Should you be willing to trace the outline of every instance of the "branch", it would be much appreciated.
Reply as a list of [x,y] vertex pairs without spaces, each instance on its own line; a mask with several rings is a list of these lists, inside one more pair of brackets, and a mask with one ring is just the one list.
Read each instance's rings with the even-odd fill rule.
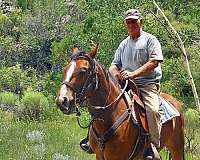
[[195,85],[192,75],[190,70],[189,63],[186,51],[184,45],[184,44],[179,35],[172,25],[171,24],[168,19],[160,8],[155,1],[156,0],[153,0],[154,5],[155,5],[162,15],[172,30],[180,42],[181,51],[183,52],[183,55],[185,59],[186,67],[189,77],[190,83],[191,84],[194,97],[198,111],[200,112],[200,104],[198,96]]

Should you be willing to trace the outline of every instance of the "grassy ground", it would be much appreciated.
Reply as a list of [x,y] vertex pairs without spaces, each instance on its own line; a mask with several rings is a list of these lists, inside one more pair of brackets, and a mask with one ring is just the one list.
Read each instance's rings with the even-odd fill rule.
[[[79,148],[79,143],[81,139],[85,136],[87,131],[82,129],[78,126],[74,117],[68,117],[62,118],[57,121],[30,122],[18,122],[14,121],[11,113],[1,114],[0,115],[0,160],[82,160],[95,160],[95,155],[89,155],[83,152]],[[166,154],[163,152],[161,153],[163,160],[167,160],[168,159]],[[188,157],[187,160],[191,160]]]
[[38,122],[18,122],[10,121],[8,119],[0,122],[0,160],[37,160],[35,159],[44,160],[73,160],[88,159],[86,160],[94,159],[94,156],[83,153],[79,148],[79,143],[86,133],[76,125],[74,118],[68,118],[67,120],[63,119],[60,121],[48,121],[40,123]]

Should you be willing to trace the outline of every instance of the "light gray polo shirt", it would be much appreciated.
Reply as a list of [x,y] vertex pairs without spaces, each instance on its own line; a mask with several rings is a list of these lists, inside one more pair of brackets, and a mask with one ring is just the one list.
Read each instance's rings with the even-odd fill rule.
[[[134,71],[143,65],[150,60],[156,60],[163,61],[163,57],[160,43],[159,42],[156,37],[146,32],[142,31],[141,30],[141,34],[139,38],[135,40],[131,39],[130,36],[123,40],[120,44],[118,48],[115,53],[114,59],[112,63],[113,64],[117,65],[120,69],[122,69],[130,71]],[[149,84],[160,84],[160,81],[162,77],[162,75],[161,66],[159,62],[158,68],[157,66],[152,73],[146,76],[140,77],[135,78],[134,81],[135,81],[137,85],[141,86]]]

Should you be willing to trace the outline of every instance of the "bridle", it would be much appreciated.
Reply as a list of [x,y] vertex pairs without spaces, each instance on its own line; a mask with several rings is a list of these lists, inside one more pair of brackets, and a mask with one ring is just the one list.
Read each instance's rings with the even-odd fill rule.
[[[94,60],[88,55],[85,52],[81,51],[77,53],[72,55],[70,59],[75,61],[79,59],[83,59],[88,61],[91,67],[87,78],[83,85],[83,87],[79,89],[77,89],[70,83],[66,81],[64,81],[63,80],[62,85],[65,85],[72,90],[75,94],[75,104],[77,104],[81,105],[84,101],[86,98],[86,96],[85,95],[88,90],[92,88],[94,92],[97,88],[98,90],[99,79],[98,81],[97,70],[96,61]],[[125,85],[121,92],[114,101],[107,105],[106,106],[106,102],[103,106],[89,106],[92,108],[98,109],[105,110],[109,107],[113,105],[115,103],[121,98],[125,91],[128,84],[128,81],[126,81]],[[108,100],[111,90],[110,88],[109,93],[109,94],[107,98]],[[76,105],[75,107],[77,108]]]
[[64,81],[63,80],[62,85],[65,85],[72,90],[75,94],[75,103],[82,104],[84,101],[86,97],[85,95],[88,90],[92,88],[90,87],[95,87],[92,89],[96,90],[98,87],[98,79],[97,75],[96,62],[88,55],[85,52],[81,51],[77,53],[72,55],[70,59],[75,61],[79,59],[83,59],[88,61],[91,67],[87,78],[83,85],[80,89],[76,89],[72,84],[66,81]]
[[[75,61],[79,59],[83,59],[89,62],[90,66],[91,66],[89,72],[88,76],[82,87],[80,89],[76,89],[70,82],[66,81],[66,80],[62,82],[62,85],[66,85],[69,88],[75,93],[75,97],[74,98],[76,111],[79,112],[78,107],[79,109],[78,104],[79,106],[85,101],[86,97],[86,92],[91,89],[94,91],[98,89],[99,80],[97,74],[97,62],[94,60],[88,55],[83,51],[79,51],[71,56],[71,60]],[[128,81],[126,81],[125,85],[121,92],[120,93],[115,99],[114,101],[107,105],[106,104],[107,101],[111,93],[111,88],[109,88],[109,93],[107,97],[106,101],[103,106],[90,106],[88,107],[93,108],[99,110],[105,110],[111,106],[115,103],[121,98],[125,91],[128,84]],[[109,84],[109,77],[107,80]]]

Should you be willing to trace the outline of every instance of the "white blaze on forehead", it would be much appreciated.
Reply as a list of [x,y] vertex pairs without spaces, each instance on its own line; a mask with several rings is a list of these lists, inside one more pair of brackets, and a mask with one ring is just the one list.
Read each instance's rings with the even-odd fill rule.
[[76,62],[74,61],[72,61],[68,71],[66,73],[66,77],[65,81],[68,82],[69,82],[71,78],[76,66]]

